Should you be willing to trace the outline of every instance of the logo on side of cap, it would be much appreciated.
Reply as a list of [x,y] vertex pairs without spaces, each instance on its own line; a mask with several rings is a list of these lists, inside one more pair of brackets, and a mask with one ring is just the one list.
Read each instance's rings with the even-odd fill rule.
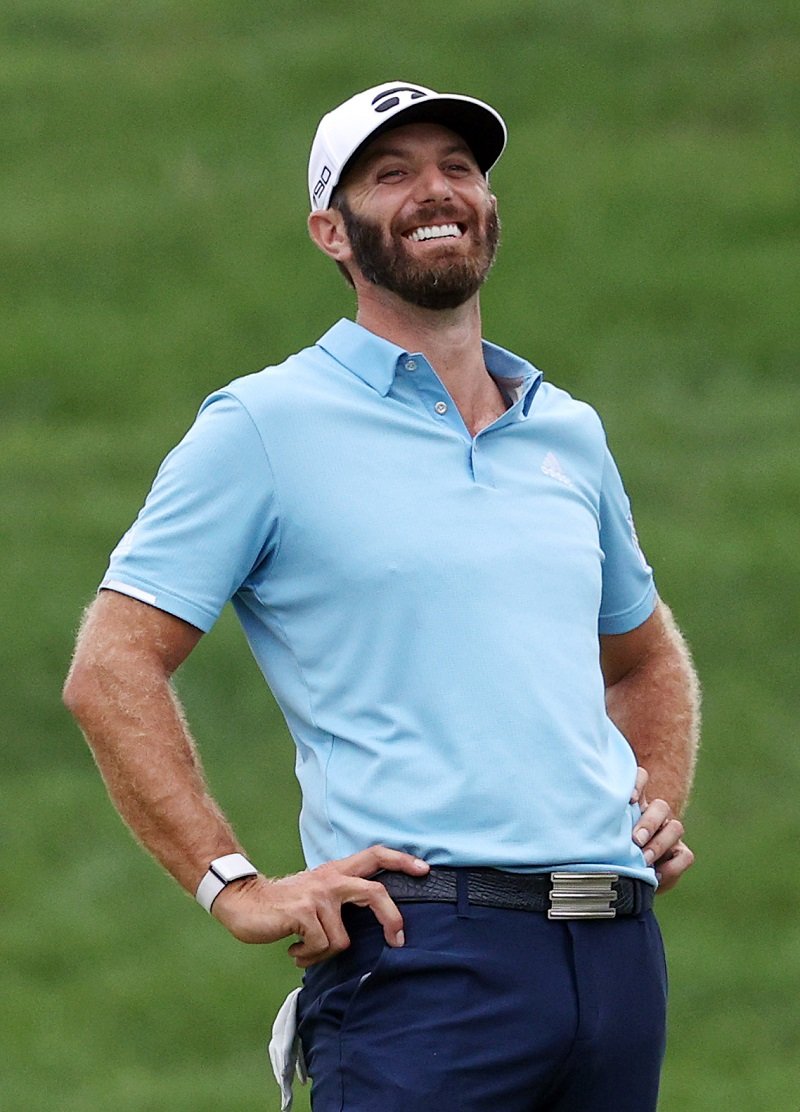
[[410,102],[424,97],[428,94],[418,88],[407,86],[400,86],[384,90],[374,97],[371,103],[376,113],[383,113],[397,107],[401,102],[400,97],[396,94],[407,93],[411,95],[407,98]]
[[331,178],[332,172],[331,168],[329,166],[325,165],[322,170],[313,191],[313,201],[318,201]]

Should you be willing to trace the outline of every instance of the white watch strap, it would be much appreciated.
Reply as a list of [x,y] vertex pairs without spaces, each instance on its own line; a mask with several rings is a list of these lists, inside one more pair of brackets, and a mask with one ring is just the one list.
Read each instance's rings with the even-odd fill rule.
[[196,900],[206,911],[210,912],[214,901],[221,891],[234,880],[253,875],[257,875],[257,869],[240,853],[231,853],[218,858],[211,862],[208,870],[201,880],[195,894]]

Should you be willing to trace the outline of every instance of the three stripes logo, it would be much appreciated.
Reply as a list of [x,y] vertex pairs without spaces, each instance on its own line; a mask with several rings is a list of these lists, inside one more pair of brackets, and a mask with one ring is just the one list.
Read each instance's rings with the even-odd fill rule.
[[568,487],[572,487],[573,485],[571,480],[564,470],[559,459],[552,451],[548,451],[542,462],[540,470],[547,476]]

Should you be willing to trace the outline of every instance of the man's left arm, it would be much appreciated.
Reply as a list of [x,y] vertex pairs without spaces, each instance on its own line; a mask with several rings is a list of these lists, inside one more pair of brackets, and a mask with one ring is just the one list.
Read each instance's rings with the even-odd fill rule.
[[691,790],[699,736],[699,686],[690,653],[668,607],[659,600],[654,611],[643,624],[627,633],[601,636],[601,661],[606,687],[606,699],[609,716],[631,744],[638,762],[648,773],[647,796],[652,802],[643,801],[644,814],[635,832],[640,845],[644,838],[646,850],[660,876],[661,890],[672,887],[694,858],[680,838],[683,831],[680,820]]

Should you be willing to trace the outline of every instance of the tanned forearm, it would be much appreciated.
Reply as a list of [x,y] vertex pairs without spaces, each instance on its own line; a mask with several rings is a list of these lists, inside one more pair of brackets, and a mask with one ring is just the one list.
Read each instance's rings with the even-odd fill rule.
[[[677,816],[683,813],[690,794],[699,741],[700,705],[699,686],[688,648],[667,606],[659,601],[656,612],[641,630],[622,637],[605,639],[607,651],[609,642],[622,641],[625,636],[638,641],[635,665],[627,669],[611,668],[619,673],[607,687],[606,698],[609,715],[631,744],[639,763],[650,774],[646,793],[650,799],[659,798],[667,801]],[[609,655],[613,657],[618,651],[616,645]]]
[[[103,592],[87,613],[64,692],[65,701],[83,729],[115,805],[137,838],[191,894],[210,863],[217,856],[243,850],[208,791],[196,750],[170,682],[170,677],[201,637],[199,631],[173,617],[114,592]],[[371,908],[389,946],[403,946],[403,918],[383,885],[368,878],[386,868],[420,876],[428,871],[428,864],[404,852],[377,844],[346,858],[281,879],[250,875],[226,886],[213,903],[212,913],[236,938],[249,943],[267,943],[298,935],[289,952],[297,965],[304,968],[340,952],[350,944],[340,911],[344,902]]]
[[232,830],[209,794],[197,752],[169,677],[185,654],[183,637],[189,646],[199,636],[165,616],[117,595],[111,601],[102,594],[86,616],[65,690],[65,701],[83,730],[115,806],[138,840],[192,894],[213,857],[241,850]]

